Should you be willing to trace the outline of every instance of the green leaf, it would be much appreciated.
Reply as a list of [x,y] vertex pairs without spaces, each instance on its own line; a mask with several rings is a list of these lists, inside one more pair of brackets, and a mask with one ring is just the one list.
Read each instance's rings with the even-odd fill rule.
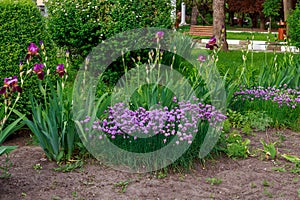
[[0,156],[5,153],[7,154],[16,149],[18,147],[16,146],[0,146]]

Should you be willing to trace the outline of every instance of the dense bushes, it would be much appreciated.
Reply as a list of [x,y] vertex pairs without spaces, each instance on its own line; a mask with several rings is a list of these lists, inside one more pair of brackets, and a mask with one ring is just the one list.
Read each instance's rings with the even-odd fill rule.
[[[0,46],[0,80],[2,84],[4,78],[19,74],[19,62],[25,58],[27,52],[27,48],[31,42],[38,44],[41,39],[47,47],[48,60],[51,61],[56,55],[53,45],[49,36],[46,31],[45,23],[38,9],[32,0],[21,0],[17,1],[3,0],[0,3],[0,39],[1,37]],[[25,82],[24,84],[23,93],[20,101],[18,110],[23,113],[29,110],[29,94],[34,92],[35,88],[32,85],[37,85],[34,78]],[[32,60],[35,62],[39,60]]]
[[79,56],[81,59],[88,55],[92,48],[102,41],[118,33],[136,28],[147,27],[160,27],[171,28],[171,20],[170,18],[171,8],[169,0],[159,0],[143,1],[135,0],[131,1],[123,0],[103,0],[99,1],[93,0],[92,1],[88,0],[68,0],[64,1],[60,0],[52,0],[47,5],[49,13],[49,26],[53,39],[60,47],[66,47],[71,50],[71,54]]
[[289,15],[288,19],[289,31],[288,33],[292,41],[293,45],[300,47],[300,25],[299,27],[300,21],[300,3],[298,3],[298,4],[293,12]]

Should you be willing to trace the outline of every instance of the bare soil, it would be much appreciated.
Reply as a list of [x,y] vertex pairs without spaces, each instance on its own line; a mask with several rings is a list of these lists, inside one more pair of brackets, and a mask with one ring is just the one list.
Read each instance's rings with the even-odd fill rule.
[[[289,130],[269,130],[265,132],[257,132],[246,137],[250,139],[251,152],[253,155],[246,159],[233,160],[224,156],[206,161],[204,165],[199,163],[191,172],[173,173],[169,173],[165,176],[159,173],[133,174],[117,171],[100,164],[95,160],[89,159],[82,167],[71,172],[64,173],[59,171],[53,171],[57,166],[56,162],[51,162],[45,159],[43,151],[40,147],[28,144],[29,139],[28,136],[20,136],[12,138],[5,144],[16,144],[20,147],[10,154],[10,160],[13,165],[9,171],[12,177],[8,178],[0,179],[0,200],[15,200],[22,199],[27,200],[78,199],[94,200],[127,199],[131,200],[138,199],[193,199],[197,200],[208,199],[228,200],[237,199],[247,200],[266,199],[273,198],[271,199],[293,200],[300,199],[298,190],[300,190],[300,174],[288,172],[294,165],[279,156],[275,161],[270,160],[266,160],[265,156],[256,150],[263,147],[260,142],[260,138],[273,142],[278,141],[278,150],[280,154],[288,153],[286,154],[300,156],[300,134]],[[212,185],[206,178],[213,178],[221,180],[221,183]],[[282,172],[274,171],[274,168],[286,169],[286,172]],[[5,162],[5,155],[0,158],[0,163]],[[42,169],[34,169],[39,163]]]

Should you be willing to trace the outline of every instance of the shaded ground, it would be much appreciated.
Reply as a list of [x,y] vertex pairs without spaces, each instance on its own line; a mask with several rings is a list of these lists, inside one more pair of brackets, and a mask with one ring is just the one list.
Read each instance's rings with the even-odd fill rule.
[[[111,169],[99,164],[92,159],[81,168],[69,173],[57,172],[53,170],[57,165],[44,159],[43,151],[39,147],[26,144],[29,138],[17,137],[12,139],[7,143],[21,145],[18,149],[11,153],[10,159],[14,166],[10,169],[11,177],[4,179],[0,179],[0,199],[7,200],[28,199],[85,199],[89,200],[124,199],[193,199],[197,200],[206,199],[218,199],[222,200],[241,199],[245,200],[266,199],[271,198],[276,199],[293,200],[300,199],[298,192],[300,189],[300,174],[288,172],[292,165],[292,164],[279,157],[276,161],[268,161],[264,159],[264,155],[260,155],[256,148],[263,148],[259,140],[261,137],[267,140],[279,142],[278,149],[281,154],[286,153],[300,156],[300,134],[288,130],[280,131],[273,130],[266,132],[261,132],[247,136],[251,141],[251,152],[257,155],[241,160],[234,160],[224,157],[213,160],[206,161],[205,166],[199,164],[191,173],[185,173],[167,174],[166,178],[163,174],[129,174]],[[220,184],[211,185],[206,178],[213,178],[223,180]],[[280,172],[274,171],[273,167],[281,168],[285,168],[287,172]],[[39,164],[41,165],[42,169],[33,168]],[[0,164],[6,159],[2,156],[0,159]]]

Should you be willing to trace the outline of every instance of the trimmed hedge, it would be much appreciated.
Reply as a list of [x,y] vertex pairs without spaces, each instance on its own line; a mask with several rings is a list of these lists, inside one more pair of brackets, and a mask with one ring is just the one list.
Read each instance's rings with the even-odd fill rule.
[[293,45],[294,45],[299,48],[300,48],[300,25],[299,27],[300,21],[300,3],[298,3],[296,7],[289,16],[287,22],[289,27],[288,34],[290,37]]
[[159,27],[170,28],[172,27],[171,14],[171,9],[170,0],[147,0],[149,1],[134,0],[130,1],[126,0],[51,0],[46,4],[49,12],[49,27],[54,41],[61,47],[67,47],[73,56],[75,55],[81,60],[88,55],[92,48],[96,46],[102,41],[118,33],[137,28],[148,27]]
[[[47,63],[56,62],[56,51],[53,43],[50,37],[46,31],[46,27],[45,22],[39,10],[32,0],[1,0],[0,3],[0,54],[0,76],[1,86],[3,83],[3,79],[14,75],[19,76],[19,66],[20,60],[24,60],[27,53],[27,48],[31,41],[38,45],[41,39],[43,41],[47,50],[47,54],[49,62]],[[29,94],[39,95],[38,85],[35,76],[31,76],[24,84],[23,88],[23,92],[16,108],[22,113],[29,113],[31,109],[30,107]],[[39,62],[36,58],[31,61],[35,63]],[[28,68],[28,65],[24,63],[24,69]],[[0,102],[2,102],[2,95],[0,96]]]

